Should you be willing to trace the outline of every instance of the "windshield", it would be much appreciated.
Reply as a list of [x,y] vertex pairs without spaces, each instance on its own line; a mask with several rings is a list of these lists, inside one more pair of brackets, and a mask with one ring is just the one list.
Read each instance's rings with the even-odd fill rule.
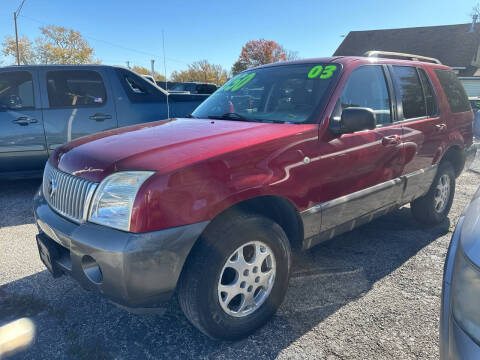
[[241,73],[226,83],[196,109],[192,115],[199,118],[214,118],[246,121],[302,123],[311,121],[315,111],[324,100],[340,72],[341,64],[321,63],[319,64],[301,64],[277,66],[258,69]]

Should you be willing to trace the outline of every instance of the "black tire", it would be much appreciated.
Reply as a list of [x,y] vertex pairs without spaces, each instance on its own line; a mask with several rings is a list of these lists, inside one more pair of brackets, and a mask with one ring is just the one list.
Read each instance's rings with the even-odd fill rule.
[[[239,213],[232,215],[226,215],[214,220],[195,246],[185,266],[178,285],[178,297],[180,305],[187,319],[202,332],[213,339],[230,340],[240,339],[248,335],[267,322],[274,314],[283,301],[289,283],[291,261],[290,246],[287,236],[283,230],[278,224],[267,218],[256,214],[244,213]],[[243,317],[233,317],[221,308],[218,292],[218,283],[224,266],[231,257],[235,250],[253,240],[262,242],[268,246],[274,255],[276,266],[276,271],[270,294],[255,311]]]
[[[455,173],[453,167],[450,162],[447,161],[440,163],[437,172],[437,173],[429,190],[425,195],[411,202],[411,210],[415,219],[424,224],[429,225],[435,225],[440,223],[446,219],[447,217],[453,202],[455,191]],[[445,207],[439,212],[435,207],[435,198],[437,191],[437,187],[443,175],[447,175],[449,177],[450,185],[450,190],[448,200]]]

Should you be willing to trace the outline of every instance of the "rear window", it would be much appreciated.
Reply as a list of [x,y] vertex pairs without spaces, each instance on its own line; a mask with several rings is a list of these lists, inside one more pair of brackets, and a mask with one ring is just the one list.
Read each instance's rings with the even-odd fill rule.
[[50,108],[93,106],[102,106],[106,101],[106,90],[102,78],[98,72],[89,70],[61,70],[57,71],[47,71],[47,89]]
[[30,72],[26,71],[14,71],[12,72],[4,72],[0,73],[0,110],[15,109],[25,109],[34,107],[34,100],[32,76]]
[[455,113],[459,112],[463,112],[471,110],[470,104],[468,98],[464,89],[462,85],[453,71],[448,70],[444,70],[437,69],[435,72],[446,95],[451,111]]
[[393,66],[393,73],[398,92],[401,100],[403,112],[403,119],[409,119],[427,116],[426,103],[421,82],[415,67],[403,66]]

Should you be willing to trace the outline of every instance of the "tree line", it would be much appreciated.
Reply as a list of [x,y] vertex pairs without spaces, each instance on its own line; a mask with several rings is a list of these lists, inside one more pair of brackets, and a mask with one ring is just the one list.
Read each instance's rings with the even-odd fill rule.
[[[25,36],[20,37],[18,41],[19,62],[24,65],[31,64],[83,64],[102,63],[99,59],[95,58],[94,50],[80,32],[60,26],[50,25],[40,28],[41,36],[33,41]],[[278,61],[294,60],[298,58],[298,52],[288,50],[276,42],[271,40],[260,39],[248,41],[242,48],[239,57],[230,70],[230,75],[235,75],[249,68]],[[214,83],[218,85],[224,84],[229,79],[229,73],[220,65],[211,63],[206,60],[200,60],[189,64],[185,70],[172,71],[169,81],[180,82],[194,81]],[[5,56],[16,57],[17,48],[15,38],[7,35],[1,45],[1,53]],[[136,65],[131,69],[140,74],[151,75],[151,71],[144,67]],[[164,76],[155,71],[154,76],[156,81],[166,81]]]

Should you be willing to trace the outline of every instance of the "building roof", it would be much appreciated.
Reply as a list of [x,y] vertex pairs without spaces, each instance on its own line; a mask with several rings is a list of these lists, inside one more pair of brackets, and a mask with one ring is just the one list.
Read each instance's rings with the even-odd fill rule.
[[362,56],[366,51],[373,50],[390,51],[422,55],[439,59],[442,63],[451,67],[466,67],[460,73],[466,76],[473,75],[477,69],[471,65],[478,49],[480,37],[480,24],[476,24],[475,32],[468,32],[471,28],[471,23],[464,24],[437,26],[391,29],[362,31],[351,31],[346,37],[335,52],[333,56]]

